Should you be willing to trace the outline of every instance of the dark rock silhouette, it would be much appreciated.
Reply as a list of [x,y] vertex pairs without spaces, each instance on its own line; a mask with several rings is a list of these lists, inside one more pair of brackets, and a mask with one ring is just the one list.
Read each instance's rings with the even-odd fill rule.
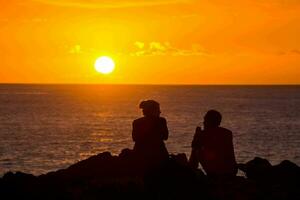
[[254,181],[260,193],[261,198],[266,199],[300,199],[300,167],[290,161],[284,160],[280,164],[272,166],[268,160],[257,157],[245,164],[239,164],[239,169],[245,172],[248,179]]
[[145,173],[141,170],[136,157],[132,150],[128,149],[124,149],[119,156],[114,156],[107,152],[96,155],[84,160],[64,169],[38,176],[19,172],[15,173],[7,172],[0,180],[0,199],[69,199],[135,199],[299,199],[300,195],[299,191],[300,179],[300,167],[289,161],[284,161],[277,165],[272,166],[267,160],[260,158],[256,158],[244,164],[239,164],[240,169],[245,172],[247,177],[221,178],[214,179],[206,176],[201,170],[194,170],[189,167],[185,154],[171,155],[167,161]]

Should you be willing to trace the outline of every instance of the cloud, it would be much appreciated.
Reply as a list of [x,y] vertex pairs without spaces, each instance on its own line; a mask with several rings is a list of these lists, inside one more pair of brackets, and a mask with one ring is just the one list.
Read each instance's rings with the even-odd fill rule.
[[33,1],[51,5],[69,7],[75,7],[91,9],[106,8],[117,8],[136,7],[140,7],[155,6],[162,5],[175,4],[188,3],[193,0],[97,0],[99,1],[93,0],[33,0]]
[[[160,43],[162,42],[152,42],[146,43],[138,41],[137,41],[133,43],[134,48],[129,48],[128,51],[118,51],[112,52],[112,54],[119,55],[139,56],[205,56],[212,55],[203,48],[197,44],[192,45],[191,48],[184,49],[182,48],[177,48],[173,46],[168,42]],[[93,54],[97,52],[101,52],[103,50],[99,49],[83,49],[81,45],[77,44],[76,45],[70,46],[65,46],[65,47],[70,54]]]
[[294,50],[284,51],[282,51],[278,52],[278,55],[284,56],[291,55],[300,55],[300,50],[296,49],[292,49]]
[[174,47],[168,42],[161,43],[159,42],[151,42],[147,44],[146,44],[142,42],[135,42],[134,44],[137,49],[136,51],[130,53],[131,56],[153,56],[158,55],[165,56],[163,55],[180,56],[194,56],[199,55],[197,56],[209,55],[201,46],[196,44],[192,45],[192,48],[188,49],[182,49]]
[[137,42],[134,43],[134,44],[137,48],[142,49],[144,48],[145,44],[142,42],[137,41]]
[[81,54],[82,52],[81,46],[80,45],[76,45],[72,47],[71,48],[69,51],[70,54]]
[[300,56],[300,50],[296,49],[290,51],[292,52],[290,53],[295,54],[299,54]]

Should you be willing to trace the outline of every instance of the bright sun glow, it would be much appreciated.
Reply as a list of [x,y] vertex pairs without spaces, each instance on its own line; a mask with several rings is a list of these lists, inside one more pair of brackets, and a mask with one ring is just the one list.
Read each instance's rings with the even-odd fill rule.
[[103,74],[107,74],[111,73],[114,69],[115,68],[115,64],[113,60],[112,59],[112,58],[105,56],[101,56],[103,57],[98,58],[95,63],[95,67],[96,71]]

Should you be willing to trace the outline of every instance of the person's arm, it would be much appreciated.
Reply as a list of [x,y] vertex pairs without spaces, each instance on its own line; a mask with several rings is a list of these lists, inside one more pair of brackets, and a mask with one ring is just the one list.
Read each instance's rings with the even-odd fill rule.
[[228,147],[228,150],[225,152],[227,152],[226,159],[227,160],[230,162],[231,162],[231,164],[234,170],[235,175],[236,174],[238,169],[237,166],[235,156],[234,150],[233,139],[232,132],[230,132],[229,135],[226,146]]
[[189,163],[190,165],[193,169],[197,169],[199,164],[199,151],[201,147],[200,146],[200,136],[201,128],[200,130],[197,126],[195,133],[195,134],[192,141],[192,149],[191,154],[189,159]]
[[231,149],[231,155],[233,158],[234,172],[236,175],[238,171],[238,166],[236,162],[235,153],[234,151],[233,138],[231,134],[231,145],[232,149],[231,147],[232,151]]
[[189,165],[190,165],[192,169],[197,169],[199,164],[198,153],[198,149],[196,148],[192,148],[191,154],[189,160]]
[[162,125],[161,132],[162,140],[167,140],[169,135],[168,127],[167,126],[167,122],[165,118],[162,118]]
[[132,138],[135,143],[138,139],[138,134],[135,122],[135,120],[132,124]]

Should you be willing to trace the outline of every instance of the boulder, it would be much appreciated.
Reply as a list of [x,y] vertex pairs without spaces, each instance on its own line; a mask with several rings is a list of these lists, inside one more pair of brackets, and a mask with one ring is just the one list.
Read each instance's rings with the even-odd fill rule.
[[151,168],[147,168],[139,163],[139,159],[131,149],[124,149],[117,157],[108,152],[101,153],[79,162],[65,169],[60,170],[37,176],[20,172],[14,173],[10,172],[5,174],[0,180],[0,199],[44,199],[48,200],[57,199],[75,200],[80,199],[152,199],[244,199],[297,199],[294,197],[300,197],[299,190],[299,167],[295,164],[289,161],[284,161],[277,165],[273,166],[265,159],[258,157],[244,164],[239,164],[239,168],[244,171],[247,177],[233,177],[229,178],[219,177],[208,177],[200,170],[194,170],[190,168],[185,154],[170,155],[169,159],[162,163]]

